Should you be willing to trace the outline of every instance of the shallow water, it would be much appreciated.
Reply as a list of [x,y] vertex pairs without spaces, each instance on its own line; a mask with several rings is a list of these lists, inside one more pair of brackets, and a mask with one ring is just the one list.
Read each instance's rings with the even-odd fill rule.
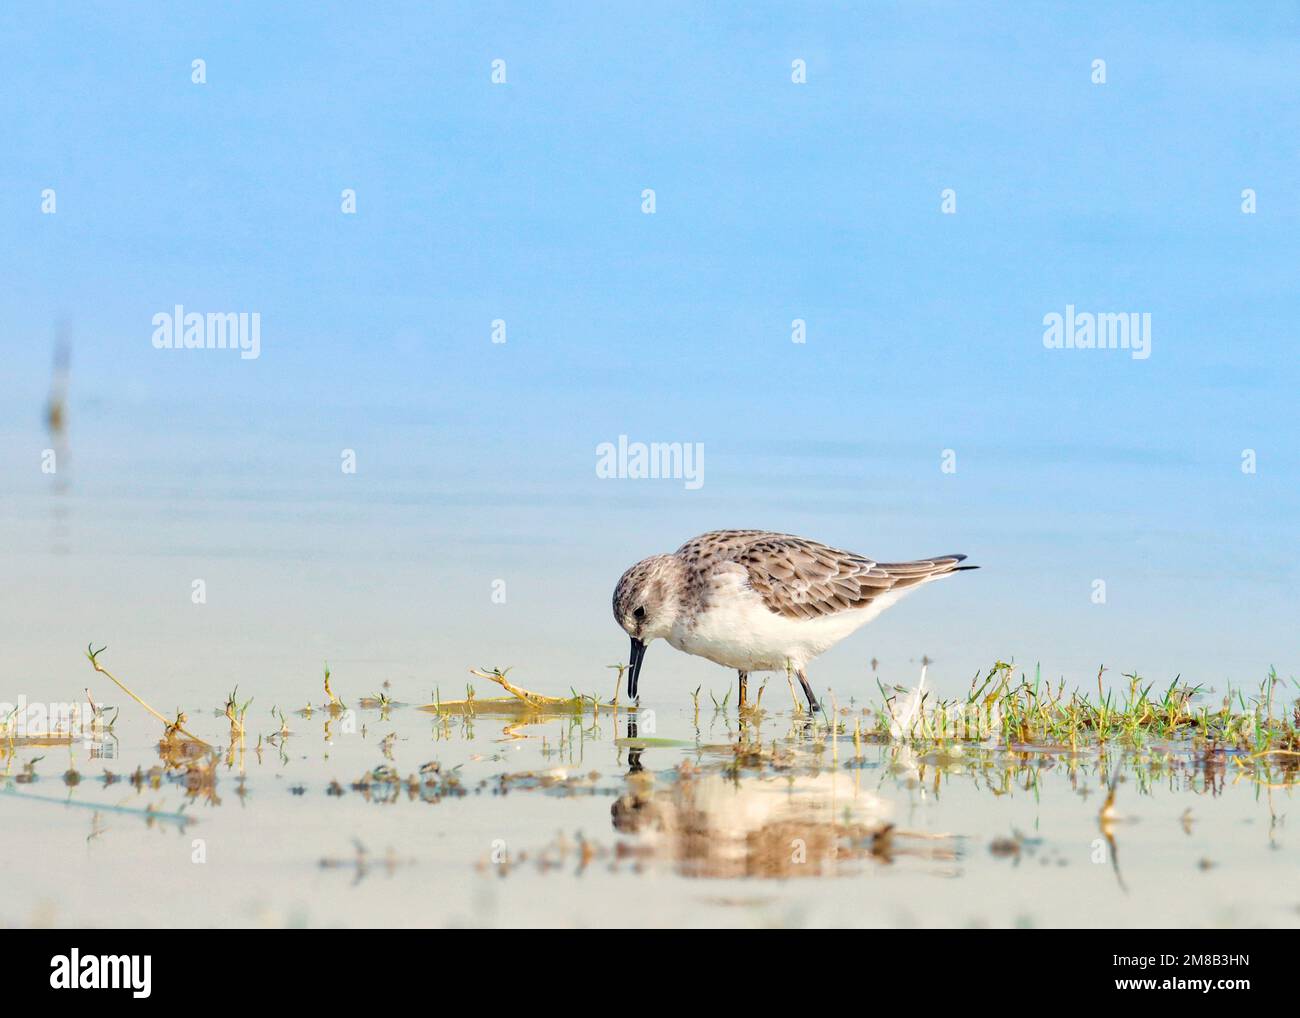
[[[793,714],[783,682],[766,689],[767,712],[741,719],[734,706],[649,701],[638,711],[533,714],[449,708],[440,716],[412,705],[288,714],[285,738],[264,704],[250,708],[244,745],[233,750],[216,704],[189,710],[189,730],[220,745],[215,771],[158,752],[160,725],[122,695],[113,731],[90,742],[13,748],[0,783],[0,855],[12,875],[0,912],[3,925],[562,926],[1117,926],[1296,925],[1300,916],[1285,818],[1293,799],[1286,774],[1241,768],[1230,753],[1204,759],[1179,746],[1089,748],[901,747],[852,736],[860,705],[841,706],[841,735]],[[360,700],[338,675],[333,688],[350,705]],[[1101,809],[1114,782],[1114,816],[1103,822]],[[393,689],[392,698],[419,703],[413,690]]]
[[[1042,674],[1079,676],[1097,646],[1135,670],[1149,642],[1210,693],[1229,676],[1262,675],[1257,648],[1212,638],[1218,648],[1184,646],[1188,620],[1175,641],[1152,641],[1141,613],[1097,615],[1085,596],[1071,615],[1028,592],[1045,575],[1026,557],[985,553],[1003,565],[973,576],[1002,588],[941,587],[818,660],[813,680],[850,710],[837,737],[793,714],[783,677],[770,679],[760,718],[713,706],[733,674],[661,647],[651,655],[633,734],[628,711],[519,717],[486,710],[440,718],[415,706],[463,688],[465,664],[520,662],[519,683],[553,695],[613,691],[613,674],[600,667],[626,651],[625,636],[607,615],[612,579],[635,555],[672,547],[698,527],[659,518],[652,502],[611,526],[591,526],[588,514],[614,508],[622,494],[572,494],[567,477],[537,480],[546,518],[499,497],[520,479],[446,496],[445,466],[416,459],[391,473],[340,478],[282,437],[268,439],[265,462],[210,449],[195,467],[192,440],[127,426],[121,435],[87,408],[72,480],[31,477],[0,515],[12,572],[0,595],[7,631],[0,701],[76,698],[85,687],[120,711],[110,737],[0,752],[0,862],[13,877],[0,901],[0,924],[84,926],[504,926],[1295,925],[1300,917],[1285,823],[1292,791],[1223,755],[1204,762],[1182,746],[933,750],[851,738],[861,695],[880,679],[913,683],[924,654],[935,689],[960,696],[972,672],[996,657],[1032,661],[1043,646],[1060,656]],[[215,769],[159,758],[162,725],[90,669],[79,650],[91,638],[111,645],[103,662],[164,713],[186,709],[191,730],[220,748]],[[244,744],[232,751],[220,705],[234,684],[252,701]],[[325,656],[335,665],[334,689],[356,714],[297,711],[324,699],[317,664]],[[397,705],[386,712],[360,703],[384,684]],[[1103,825],[1101,807],[1116,780],[1115,817]],[[719,514],[730,519],[729,493],[709,488]],[[271,705],[284,708],[291,734],[281,740]],[[500,577],[509,578],[509,603],[495,599]],[[784,527],[822,533],[797,515]],[[698,714],[688,692],[703,683]],[[1259,616],[1285,613],[1277,598]]]

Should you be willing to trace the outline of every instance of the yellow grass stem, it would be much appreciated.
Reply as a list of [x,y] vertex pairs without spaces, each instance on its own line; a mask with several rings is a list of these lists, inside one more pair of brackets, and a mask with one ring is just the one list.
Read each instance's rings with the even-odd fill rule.
[[213,748],[210,744],[191,733],[178,722],[169,720],[159,712],[153,708],[98,662],[97,656],[107,648],[101,648],[97,651],[93,649],[93,645],[88,645],[87,656],[95,671],[107,677],[124,692],[136,702],[166,726],[166,730],[176,732],[209,749]]

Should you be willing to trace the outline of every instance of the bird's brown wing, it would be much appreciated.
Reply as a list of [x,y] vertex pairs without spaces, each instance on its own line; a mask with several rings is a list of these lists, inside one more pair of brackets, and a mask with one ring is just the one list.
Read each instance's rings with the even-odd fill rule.
[[711,563],[736,562],[746,569],[750,585],[772,612],[794,619],[812,619],[867,606],[882,593],[906,589],[931,578],[954,571],[965,556],[951,555],[909,562],[887,564],[797,536],[761,531],[719,531],[704,534],[682,546],[677,553],[691,564],[705,566]]

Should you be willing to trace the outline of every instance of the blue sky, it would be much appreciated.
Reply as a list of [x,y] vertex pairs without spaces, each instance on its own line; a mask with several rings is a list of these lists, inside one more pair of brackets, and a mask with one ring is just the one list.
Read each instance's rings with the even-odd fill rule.
[[[1214,683],[1300,672],[1295,551],[1300,520],[1296,332],[1300,73],[1294,5],[753,4],[736,13],[690,5],[419,4],[348,5],[54,5],[1,12],[0,175],[6,398],[0,405],[1,467],[13,497],[0,519],[20,582],[4,600],[27,632],[9,665],[34,672],[95,637],[145,641],[145,621],[181,612],[145,649],[162,668],[196,640],[256,659],[336,658],[424,675],[411,660],[529,665],[544,685],[622,655],[607,596],[624,566],[709,528],[758,526],[801,533],[887,560],[962,550],[985,567],[906,602],[825,660],[826,676],[857,689],[873,653],[906,678],[923,652],[954,685],[998,656],[1086,682],[1098,664]],[[71,556],[49,553],[50,481],[37,470],[57,322],[71,329]],[[151,316],[178,303],[192,310],[261,312],[262,357],[151,348]],[[595,446],[618,438],[704,443],[706,485],[595,478]],[[1152,314],[1152,355],[1043,349],[1043,316],[1066,308]],[[660,651],[664,689],[694,688],[701,671]],[[220,575],[204,615],[188,614],[190,576]],[[116,578],[111,610],[89,572]],[[358,474],[339,475],[342,448],[357,449]],[[488,600],[496,577],[513,591],[504,607]],[[339,213],[342,189],[356,189],[357,215]],[[57,190],[57,214],[40,214],[42,189]],[[956,190],[957,214],[940,213],[942,189]],[[790,342],[792,319],[807,321],[807,343]],[[507,321],[507,343],[490,343],[492,320]],[[1258,213],[1241,213],[1243,188],[1256,190]],[[1240,472],[1245,448],[1257,450],[1258,473]],[[190,82],[193,59],[206,60],[207,84]],[[491,83],[492,60],[506,60],[507,84]],[[957,473],[939,471],[943,449],[957,452]],[[806,60],[807,84],[791,83],[793,59]],[[656,214],[641,213],[642,189],[656,190]],[[1095,578],[1107,580],[1107,604],[1090,601]],[[1106,60],[1106,84],[1091,82],[1093,60]]]

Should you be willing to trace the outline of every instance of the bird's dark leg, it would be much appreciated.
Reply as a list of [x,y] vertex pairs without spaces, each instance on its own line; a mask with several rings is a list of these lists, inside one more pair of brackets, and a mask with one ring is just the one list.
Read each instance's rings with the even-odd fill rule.
[[748,673],[745,671],[738,671],[739,681],[739,705],[742,709],[747,706],[747,683]]
[[803,670],[798,670],[796,673],[808,701],[810,712],[815,713],[820,712],[821,708],[809,683],[806,675]]

